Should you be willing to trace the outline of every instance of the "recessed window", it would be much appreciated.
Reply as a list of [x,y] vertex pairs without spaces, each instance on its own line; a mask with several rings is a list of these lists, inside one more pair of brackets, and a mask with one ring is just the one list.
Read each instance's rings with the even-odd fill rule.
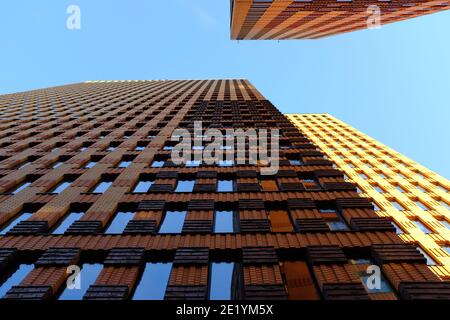
[[209,300],[231,300],[232,296],[232,287],[234,268],[234,263],[212,263],[211,266],[210,291]]
[[186,214],[186,212],[184,211],[167,211],[165,215],[164,219],[159,230],[159,233],[164,234],[177,233],[181,233],[183,227]]
[[429,210],[427,206],[423,203],[420,201],[415,201],[415,204],[422,209],[422,210],[427,211]]
[[201,165],[201,161],[187,161],[185,166],[188,167],[199,167]]
[[375,186],[374,189],[379,193],[384,193],[384,191],[381,187],[377,186]]
[[349,229],[346,223],[342,220],[338,218],[336,219],[330,220],[326,222],[331,231],[348,231]]
[[217,233],[233,233],[234,231],[233,215],[233,211],[215,211],[214,220],[214,232]]
[[172,268],[172,263],[147,263],[141,278],[134,293],[133,300],[163,300],[164,298]]
[[88,168],[86,169],[92,168],[98,163],[96,162],[92,161],[88,163],[87,163],[84,168]]
[[106,182],[104,181],[97,184],[92,192],[93,193],[105,193],[108,188],[112,185],[112,182]]
[[125,229],[127,225],[134,217],[135,212],[118,212],[116,215],[108,228],[105,233],[108,234],[122,234]]
[[431,230],[426,227],[423,223],[417,220],[413,221],[413,222],[416,226],[417,227],[423,232],[427,234],[431,234],[432,232]]
[[417,250],[425,257],[427,265],[429,266],[433,266],[436,265],[436,261],[427,254],[424,250],[419,247],[417,247]]
[[136,146],[135,149],[135,151],[144,151],[145,149],[145,147],[143,146]]
[[118,168],[126,168],[133,162],[129,161],[122,161],[118,164]]
[[34,268],[34,266],[30,264],[21,264],[15,272],[4,282],[0,286],[0,298],[4,297],[7,292],[14,286],[15,286],[19,285],[22,281]]
[[63,181],[55,186],[54,189],[49,193],[59,194],[61,193],[70,186],[72,182],[67,181]]
[[230,167],[234,165],[234,161],[230,160],[225,160],[223,161],[219,161],[219,167]]
[[150,188],[154,182],[152,181],[139,181],[134,190],[132,191],[135,193],[147,193]]
[[195,184],[195,180],[181,180],[179,181],[178,182],[175,191],[175,192],[180,193],[188,192],[192,192]]
[[406,209],[396,201],[391,201],[392,206],[394,206],[397,210],[402,211],[403,211]]
[[25,213],[22,213],[16,218],[11,221],[5,228],[0,231],[0,235],[4,235],[12,229],[18,224],[23,221],[28,220],[32,215],[32,213],[27,212],[23,212]]
[[55,162],[55,164],[51,167],[54,169],[61,167],[64,163],[65,162],[57,161],[59,162]]
[[446,228],[450,230],[450,224],[447,220],[443,219],[438,221],[443,224]]
[[391,222],[394,227],[396,231],[396,234],[404,234],[403,230],[394,222]]
[[292,159],[290,160],[289,161],[290,165],[296,166],[300,166],[304,164],[303,163],[301,160],[296,159]]
[[217,191],[220,192],[233,192],[234,190],[234,184],[233,180],[218,180],[217,185]]
[[25,182],[20,184],[12,191],[11,192],[12,194],[16,194],[20,192],[32,184],[29,182]]
[[69,215],[63,219],[59,226],[53,231],[53,234],[57,235],[61,235],[65,233],[65,232],[73,223],[81,218],[84,214],[84,212],[70,212]]
[[59,297],[58,300],[73,301],[78,300],[82,300],[89,287],[94,284],[100,273],[103,267],[101,264],[90,264],[86,263],[81,266],[79,277],[80,285],[80,289],[74,288],[75,289],[70,289],[66,287],[65,289]]
[[164,166],[165,162],[163,161],[153,161],[153,164],[152,162],[151,167],[156,168],[160,168]]
[[393,290],[389,283],[388,283],[383,275],[380,275],[380,284],[379,288],[372,288],[374,287],[367,285],[372,282],[371,281],[372,274],[368,274],[365,272],[360,272],[359,274],[361,281],[363,284],[365,288],[368,293],[389,293],[393,292]]

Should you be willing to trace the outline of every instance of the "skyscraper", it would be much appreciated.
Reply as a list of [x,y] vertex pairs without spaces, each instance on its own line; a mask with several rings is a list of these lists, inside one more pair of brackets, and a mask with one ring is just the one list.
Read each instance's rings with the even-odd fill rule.
[[[389,217],[379,217],[370,200],[357,193],[356,184],[345,181],[344,175],[302,128],[298,129],[246,80],[186,81],[97,81],[0,96],[1,133],[0,138],[0,294],[7,299],[167,300],[190,299],[391,299],[450,298],[449,283],[443,283],[427,265],[426,259],[413,243],[406,243],[397,235]],[[241,148],[251,150],[256,136],[239,142],[227,129],[261,132],[271,130],[270,144],[276,141],[279,148],[269,150],[279,167],[272,175],[262,174],[267,164],[259,158],[257,162],[241,162],[243,155],[235,152]],[[206,129],[216,129],[230,143],[221,148],[230,157],[211,164],[196,160],[195,155],[204,155],[210,146],[203,140]],[[172,156],[180,144],[192,150],[194,157],[181,164]],[[181,136],[187,132],[196,141],[193,145]],[[203,129],[197,132],[199,122]]]
[[450,181],[444,178],[341,121],[328,114],[292,114],[287,117],[316,145],[344,172],[350,181],[358,186],[362,196],[372,199],[377,207],[377,214],[382,217],[387,217],[393,220],[400,238],[407,243],[418,243],[422,251],[427,257],[427,262],[431,270],[444,280],[450,280]]
[[450,0],[426,0],[413,2],[407,1],[388,1],[334,0],[329,1],[307,0],[231,0],[231,38],[235,40],[276,40],[299,39],[315,39],[368,28],[368,26],[373,27],[377,24],[386,24],[445,10],[450,9]]

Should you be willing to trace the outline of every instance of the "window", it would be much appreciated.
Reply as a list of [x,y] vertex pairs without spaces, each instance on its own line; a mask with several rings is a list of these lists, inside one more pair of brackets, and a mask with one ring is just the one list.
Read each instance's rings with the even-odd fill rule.
[[363,284],[365,288],[368,293],[389,293],[393,292],[393,290],[389,283],[388,283],[383,275],[380,275],[380,287],[378,288],[372,288],[372,286],[368,287],[369,282],[371,285],[372,274],[368,274],[365,272],[360,272],[359,274],[361,281]]
[[450,230],[450,224],[447,220],[443,219],[438,221],[443,224],[446,228]]
[[18,268],[4,283],[0,285],[0,298],[4,297],[5,294],[14,286],[15,286],[19,285],[26,276],[34,269],[33,265],[29,264],[21,264]]
[[[32,215],[32,213],[27,212],[23,212],[25,213],[22,213],[10,223],[2,230],[0,231],[0,235],[4,235],[8,232],[18,224],[23,221],[28,220]],[[0,297],[1,299],[1,295]]]
[[219,161],[219,164],[217,164],[221,167],[230,167],[234,165],[234,161],[230,160],[225,160],[223,161]]
[[233,233],[234,231],[233,215],[233,211],[215,211],[214,220],[214,232],[217,233]]
[[108,228],[105,233],[108,234],[122,234],[130,220],[134,219],[134,212],[118,212]]
[[84,212],[71,212],[67,217],[63,218],[63,219],[59,226],[53,231],[53,234],[57,235],[61,235],[65,233],[65,232],[72,224],[74,222],[80,219],[84,214]]
[[415,204],[422,209],[422,210],[427,211],[429,210],[427,206],[420,201],[415,201]]
[[440,204],[448,210],[450,210],[450,205],[443,201],[440,201]]
[[276,180],[264,180],[260,182],[262,183],[261,184],[262,190],[267,192],[274,191],[278,191],[278,188]]
[[379,193],[384,193],[384,191],[381,187],[377,186],[375,186],[374,189]]
[[326,222],[331,231],[345,231],[349,230],[348,226],[347,225],[344,221],[339,218],[331,220],[330,220]]
[[88,168],[86,169],[93,168],[97,163],[92,161],[88,163],[87,163],[84,168]]
[[159,233],[164,234],[177,233],[181,233],[183,226],[186,214],[186,212],[184,211],[167,211],[165,215],[164,220],[161,225],[159,232]]
[[423,223],[417,220],[413,221],[416,226],[417,227],[423,232],[427,234],[431,234],[432,232],[431,230],[426,227]]
[[174,149],[174,147],[172,146],[164,146],[163,150],[168,151],[170,151]]
[[404,234],[403,230],[394,222],[392,222],[392,224],[394,227],[396,231],[396,234]]
[[133,300],[163,300],[171,272],[172,268],[172,263],[147,263],[141,278],[134,293]]
[[143,146],[136,146],[135,149],[135,151],[144,151],[145,149],[145,147]]
[[400,211],[404,211],[406,209],[396,201],[391,201],[391,203],[396,209]]
[[126,168],[133,162],[129,161],[122,161],[118,164],[118,168]]
[[154,182],[152,181],[139,181],[135,188],[134,188],[133,192],[136,193],[144,193],[148,192],[148,191]]
[[192,192],[195,184],[195,180],[181,180],[179,181],[178,182],[175,191],[175,192],[180,193],[188,192]]
[[234,185],[233,180],[218,180],[217,189],[218,192],[233,192],[234,190]]
[[92,284],[94,284],[103,267],[101,264],[90,264],[86,263],[81,266],[80,275],[79,273],[81,285],[79,289],[72,289],[66,288],[59,297],[58,300],[67,300],[71,301],[76,300],[81,300],[88,289]]
[[187,161],[186,163],[186,167],[199,167],[201,165],[201,161]]
[[396,186],[396,188],[399,192],[403,193],[406,191],[400,186]]
[[290,164],[294,166],[299,166],[303,165],[303,162],[300,160],[296,159],[292,159],[288,161],[290,162]]
[[20,184],[10,193],[15,194],[16,194],[20,192],[32,184],[29,182],[25,182]]
[[443,246],[443,249],[446,253],[450,255],[450,247],[449,246],[445,246],[444,248]]
[[417,247],[418,251],[422,254],[423,254],[426,260],[426,262],[428,266],[432,266],[436,265],[436,261],[432,258],[423,250],[419,247]]
[[65,189],[69,187],[72,182],[64,181],[55,186],[51,193],[58,194],[62,193]]
[[106,151],[112,152],[113,151],[117,148],[115,147],[111,146],[107,148]]
[[112,182],[101,182],[97,184],[92,192],[93,193],[102,193],[106,192],[106,191],[112,184]]
[[163,161],[153,161],[153,164],[152,162],[151,167],[156,168],[160,168],[164,166],[165,162]]
[[63,165],[65,163],[61,162],[57,162],[51,167],[54,169],[55,169]]
[[231,300],[232,296],[232,287],[234,268],[234,263],[212,263],[211,266],[210,290],[209,300]]
[[320,213],[325,214],[334,213],[335,215],[336,211],[337,210],[331,209],[319,209]]
[[293,227],[288,214],[286,211],[282,210],[271,210],[268,215],[270,220],[271,226],[273,232],[291,232],[293,231]]

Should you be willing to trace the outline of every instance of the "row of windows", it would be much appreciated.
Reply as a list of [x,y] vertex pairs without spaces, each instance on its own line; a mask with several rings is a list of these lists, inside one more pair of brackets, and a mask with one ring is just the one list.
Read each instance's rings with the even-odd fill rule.
[[[132,300],[163,300],[173,268],[172,262],[150,262],[146,263],[131,297]],[[210,263],[208,287],[208,298],[211,300],[229,300],[233,299],[233,286],[238,283],[236,277],[240,276],[236,269],[241,267],[234,262],[224,261]],[[59,292],[56,299],[61,300],[81,300],[87,291],[90,285],[94,284],[104,266],[99,263],[85,263],[80,266],[81,270],[79,275],[80,285],[79,289],[70,289],[66,287]],[[19,284],[35,267],[31,264],[20,264],[16,270],[12,273],[8,279],[0,284],[0,298],[4,296],[12,287]],[[367,286],[370,275],[365,272],[358,272],[357,275],[369,294],[386,293],[394,293],[393,289],[382,273],[381,275],[381,284],[380,288],[370,288]],[[306,268],[302,268],[302,274],[292,273],[283,267],[286,264],[297,264],[304,265],[303,261],[295,262],[281,262],[280,265],[284,277],[289,279],[293,277],[312,280],[312,273]],[[352,259],[349,263],[368,266],[375,264],[369,259]],[[312,294],[300,293],[303,297],[307,296],[308,299],[318,299],[317,289],[313,288]],[[298,288],[296,284],[288,282],[287,285],[287,290]]]
[[[132,300],[162,300],[164,297],[172,269],[172,263],[168,262],[148,262],[145,266],[133,295]],[[233,272],[235,265],[233,262],[219,262],[210,264],[209,300],[230,300],[232,292],[232,282]],[[58,294],[57,300],[81,300],[89,287],[94,284],[104,266],[98,263],[85,263],[80,266],[80,288],[70,289],[66,287]],[[4,282],[0,286],[0,298],[4,296],[12,287],[18,285],[34,268],[33,264],[21,264],[13,274]]]

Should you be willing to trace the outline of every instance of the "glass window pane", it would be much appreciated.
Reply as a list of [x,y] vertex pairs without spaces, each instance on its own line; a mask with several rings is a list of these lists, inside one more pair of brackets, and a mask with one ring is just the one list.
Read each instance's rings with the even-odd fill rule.
[[67,188],[70,186],[71,182],[63,182],[61,183],[55,187],[53,191],[51,192],[54,193],[58,194],[62,192]]
[[214,232],[217,233],[232,233],[234,232],[233,219],[233,212],[231,211],[217,211],[215,212],[214,225]]
[[25,182],[27,183],[23,183],[18,186],[17,187],[14,191],[10,192],[13,194],[16,194],[20,192],[26,188],[30,185],[32,184],[29,182]]
[[88,162],[90,163],[86,164],[85,168],[93,168],[96,164],[96,162]]
[[58,299],[61,300],[81,300],[88,289],[92,284],[94,284],[103,267],[101,264],[83,264],[80,273],[80,280],[81,284],[79,289],[74,288],[72,290],[66,287],[66,288],[62,293]]
[[433,232],[425,226],[422,222],[416,220],[415,222],[414,220],[414,224],[423,232],[427,234],[429,234]]
[[153,183],[153,181],[140,181],[136,186],[133,192],[138,193],[144,193],[148,192],[149,189]]
[[234,267],[234,263],[213,263],[211,266],[210,294],[210,300],[231,300],[231,294],[233,274]]
[[163,167],[165,162],[163,161],[154,161],[151,166],[151,167],[156,168],[158,168]]
[[186,212],[184,211],[167,211],[165,215],[164,220],[160,228],[159,233],[181,233],[183,226],[186,214]]
[[134,212],[118,212],[115,217],[114,219],[108,228],[105,233],[108,234],[122,234],[122,233],[126,227],[130,220],[132,220],[134,216]]
[[22,213],[15,219],[7,225],[4,229],[0,231],[0,235],[4,235],[11,230],[15,226],[22,221],[28,220],[32,215],[32,213],[25,212],[27,213]]
[[131,163],[131,161],[123,161],[119,163],[118,167],[121,168],[127,168]]
[[66,217],[65,217],[58,227],[54,230],[53,234],[58,235],[64,234],[64,233],[72,224],[73,223],[78,220],[82,217],[84,213],[82,212],[72,212]]
[[25,264],[21,264],[17,270],[1,285],[0,286],[0,298],[4,297],[4,296],[12,287],[17,285],[34,269],[34,265]]
[[93,191],[93,193],[102,193],[106,192],[106,191],[112,184],[112,182],[102,182],[98,184]]
[[195,181],[193,180],[179,180],[175,192],[192,192],[194,187]]
[[144,272],[133,297],[133,300],[163,300],[171,272],[172,267],[172,263],[147,263]]
[[233,180],[219,180],[218,183],[218,192],[232,192],[234,191],[233,184]]

